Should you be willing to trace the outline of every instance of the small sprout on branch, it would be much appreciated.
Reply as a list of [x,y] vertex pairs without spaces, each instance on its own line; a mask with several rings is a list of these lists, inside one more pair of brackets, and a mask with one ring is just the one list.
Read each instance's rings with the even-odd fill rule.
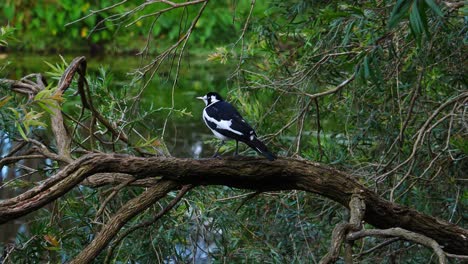
[[222,64],[226,64],[231,54],[230,53],[225,47],[217,47],[215,52],[208,55],[207,61],[211,61],[218,62]]

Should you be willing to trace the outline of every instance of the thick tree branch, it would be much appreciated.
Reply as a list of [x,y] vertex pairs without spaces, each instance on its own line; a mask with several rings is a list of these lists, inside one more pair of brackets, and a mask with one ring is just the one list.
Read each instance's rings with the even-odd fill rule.
[[194,187],[190,185],[184,185],[177,195],[168,205],[155,215],[149,220],[138,224],[127,229],[123,232],[119,234],[119,235],[112,243],[108,250],[104,263],[110,263],[110,259],[116,246],[126,237],[133,232],[138,229],[147,227],[153,224],[174,207],[183,197],[187,192]]
[[163,180],[158,183],[158,185],[148,188],[145,192],[123,205],[119,210],[101,230],[96,236],[91,243],[72,260],[69,264],[80,263],[90,263],[117,234],[124,225],[132,218],[150,206],[155,202],[165,196],[171,190],[178,186],[178,182],[167,180]]
[[47,188],[40,186],[31,189],[28,194],[21,199],[15,198],[0,202],[0,223],[6,222],[35,210],[59,197],[89,176],[99,173],[122,173],[131,175],[140,179],[156,176],[175,181],[180,185],[191,184],[195,186],[204,185],[223,185],[238,188],[262,191],[272,191],[297,189],[315,193],[329,198],[348,208],[352,194],[357,193],[361,196],[366,208],[363,220],[378,228],[386,228],[399,227],[435,239],[448,253],[464,255],[468,255],[468,230],[447,222],[418,212],[410,208],[393,203],[383,199],[350,176],[344,173],[318,163],[288,158],[283,158],[270,162],[261,158],[246,158],[208,159],[197,160],[159,157],[142,158],[118,155],[98,154],[94,154],[84,157],[70,164],[56,175],[46,181]]
[[132,175],[121,173],[99,173],[91,176],[85,179],[81,184],[92,188],[97,188],[108,185],[118,185],[122,183],[130,181],[129,186],[150,187],[156,185],[160,178],[152,178],[136,179]]

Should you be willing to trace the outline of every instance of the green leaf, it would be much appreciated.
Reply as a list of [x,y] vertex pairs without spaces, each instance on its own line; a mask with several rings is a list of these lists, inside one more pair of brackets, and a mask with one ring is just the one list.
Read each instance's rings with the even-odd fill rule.
[[39,126],[46,127],[48,126],[44,123],[36,120],[29,120],[28,122],[28,126]]
[[437,4],[432,0],[425,0],[426,4],[431,8],[433,12],[442,17],[443,15],[443,13]]
[[21,125],[21,124],[18,123],[20,122],[15,122],[15,126],[17,127],[18,131],[23,139],[27,141],[28,141],[28,136],[27,138],[26,134],[23,129]]
[[12,188],[29,188],[34,186],[36,185],[32,182],[27,181],[20,179],[15,179],[5,184],[8,186]]
[[370,75],[369,58],[370,57],[366,56],[364,58],[364,64],[363,62],[364,70],[364,78],[367,79],[368,79]]
[[42,108],[40,109],[43,109],[44,110],[51,115],[54,115],[54,113],[50,108],[48,105],[41,101],[36,103]]
[[51,96],[51,90],[45,89],[36,94],[35,98],[33,99],[36,100],[40,100],[45,97],[46,97],[46,98]]
[[423,31],[425,31],[423,24],[417,2],[416,0],[411,7],[410,18],[410,26],[412,30],[416,37],[419,37]]
[[410,25],[412,32],[417,40],[421,40],[422,35],[423,33],[427,35],[429,35],[429,31],[427,22],[426,11],[426,7],[422,1],[415,1],[412,6],[411,8],[410,19]]
[[4,106],[6,104],[12,99],[12,96],[6,96],[0,99],[0,108]]
[[399,0],[395,5],[390,16],[390,18],[388,24],[388,28],[392,28],[397,25],[404,16],[406,16],[411,6],[415,1]]
[[20,119],[20,115],[18,111],[15,109],[11,107],[8,108],[8,109],[13,112],[13,113],[16,118],[16,119]]

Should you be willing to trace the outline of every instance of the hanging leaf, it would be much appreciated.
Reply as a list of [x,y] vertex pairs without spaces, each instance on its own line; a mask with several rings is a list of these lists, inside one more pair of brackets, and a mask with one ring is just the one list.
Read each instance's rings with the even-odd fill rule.
[[27,138],[26,134],[23,129],[20,123],[19,122],[15,122],[15,127],[17,127],[18,131],[23,139],[27,141],[28,141],[28,136]]
[[55,248],[59,247],[60,244],[59,243],[55,236],[48,234],[46,235],[44,235],[44,239],[51,245]]
[[411,6],[415,1],[399,0],[395,5],[390,16],[390,18],[388,24],[388,28],[392,28],[397,25],[400,20],[407,15],[409,10]]
[[54,113],[49,106],[45,103],[41,101],[36,103],[41,107],[41,109],[45,110],[45,111],[51,115],[54,115]]
[[0,99],[0,108],[4,106],[6,104],[12,99],[12,96],[6,96]]
[[37,93],[35,97],[34,96],[34,100],[41,100],[43,98],[47,98],[51,96],[51,91],[47,89],[45,89]]
[[425,0],[426,4],[431,8],[433,12],[442,17],[443,15],[443,13],[437,4],[432,0]]
[[19,113],[15,108],[9,107],[7,108],[12,112],[13,112],[14,115],[16,119],[19,119],[20,118],[20,114]]
[[36,120],[30,120],[24,123],[26,124],[23,125],[27,126],[25,125],[29,126],[27,127],[32,126],[42,127],[46,127],[48,126],[44,123],[40,121]]
[[365,55],[363,64],[364,74],[364,78],[367,79],[368,79],[370,75],[369,58],[370,57],[366,56]]
[[420,37],[420,36],[424,30],[424,29],[417,2],[416,0],[412,5],[409,19],[410,21],[410,26],[415,36],[416,37]]

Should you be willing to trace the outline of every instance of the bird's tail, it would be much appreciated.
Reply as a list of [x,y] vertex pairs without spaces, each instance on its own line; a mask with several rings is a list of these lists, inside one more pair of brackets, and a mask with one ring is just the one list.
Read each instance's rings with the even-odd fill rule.
[[251,140],[246,142],[247,144],[248,145],[259,153],[265,156],[268,160],[272,161],[276,159],[276,156],[268,150],[265,144],[261,141],[255,137]]

